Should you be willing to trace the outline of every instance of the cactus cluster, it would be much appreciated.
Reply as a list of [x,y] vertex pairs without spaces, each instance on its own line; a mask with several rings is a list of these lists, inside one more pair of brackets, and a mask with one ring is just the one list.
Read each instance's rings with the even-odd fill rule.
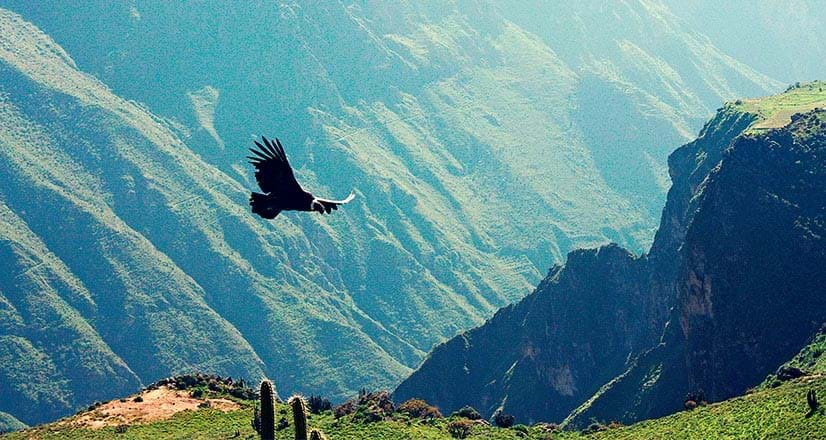
[[[274,389],[272,384],[269,380],[265,380],[261,383],[259,408],[255,409],[252,424],[262,440],[274,440],[276,431],[275,420]],[[295,433],[295,440],[308,440],[307,406],[303,397],[296,395],[288,399],[288,404],[291,408],[293,415],[293,421]],[[320,430],[313,429],[309,434],[309,440],[326,440],[325,435]]]

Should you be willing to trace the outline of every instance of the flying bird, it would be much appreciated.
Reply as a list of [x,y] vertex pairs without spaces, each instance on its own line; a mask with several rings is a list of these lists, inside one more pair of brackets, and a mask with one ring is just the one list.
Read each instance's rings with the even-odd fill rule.
[[265,194],[253,192],[250,197],[250,203],[252,212],[266,219],[273,219],[278,216],[281,211],[298,211],[317,212],[321,214],[329,213],[333,210],[337,210],[340,205],[347,204],[355,198],[355,193],[351,192],[344,200],[333,200],[318,198],[303,189],[296,180],[281,143],[277,138],[272,142],[262,135],[263,145],[256,140],[254,141],[258,149],[250,149],[254,156],[246,156],[255,168],[255,178],[260,188]]

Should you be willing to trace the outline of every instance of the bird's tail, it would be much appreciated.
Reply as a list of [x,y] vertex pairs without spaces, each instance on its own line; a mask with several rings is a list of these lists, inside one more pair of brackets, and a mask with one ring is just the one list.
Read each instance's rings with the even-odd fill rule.
[[276,200],[272,197],[265,194],[257,193],[253,192],[250,197],[250,205],[253,213],[267,219],[275,219],[281,211]]

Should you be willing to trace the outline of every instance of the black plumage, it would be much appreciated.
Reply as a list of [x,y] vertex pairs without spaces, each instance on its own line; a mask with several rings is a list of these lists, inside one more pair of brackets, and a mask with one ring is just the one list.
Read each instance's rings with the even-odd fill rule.
[[255,168],[255,178],[260,188],[264,193],[253,192],[250,197],[252,212],[266,219],[273,219],[282,211],[315,211],[321,214],[330,213],[341,205],[348,203],[356,197],[353,191],[344,200],[333,200],[318,198],[303,189],[296,179],[280,142],[277,138],[272,142],[262,136],[263,145],[256,140],[255,143],[258,149],[249,149],[254,155],[247,157]]

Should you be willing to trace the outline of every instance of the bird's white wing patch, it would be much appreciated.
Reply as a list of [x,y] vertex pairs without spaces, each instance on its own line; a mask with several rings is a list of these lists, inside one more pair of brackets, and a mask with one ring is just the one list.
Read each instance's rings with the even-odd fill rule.
[[322,202],[340,204],[346,204],[352,201],[356,196],[355,192],[351,190],[351,192],[345,199],[341,200],[334,200],[318,198],[315,200]]

